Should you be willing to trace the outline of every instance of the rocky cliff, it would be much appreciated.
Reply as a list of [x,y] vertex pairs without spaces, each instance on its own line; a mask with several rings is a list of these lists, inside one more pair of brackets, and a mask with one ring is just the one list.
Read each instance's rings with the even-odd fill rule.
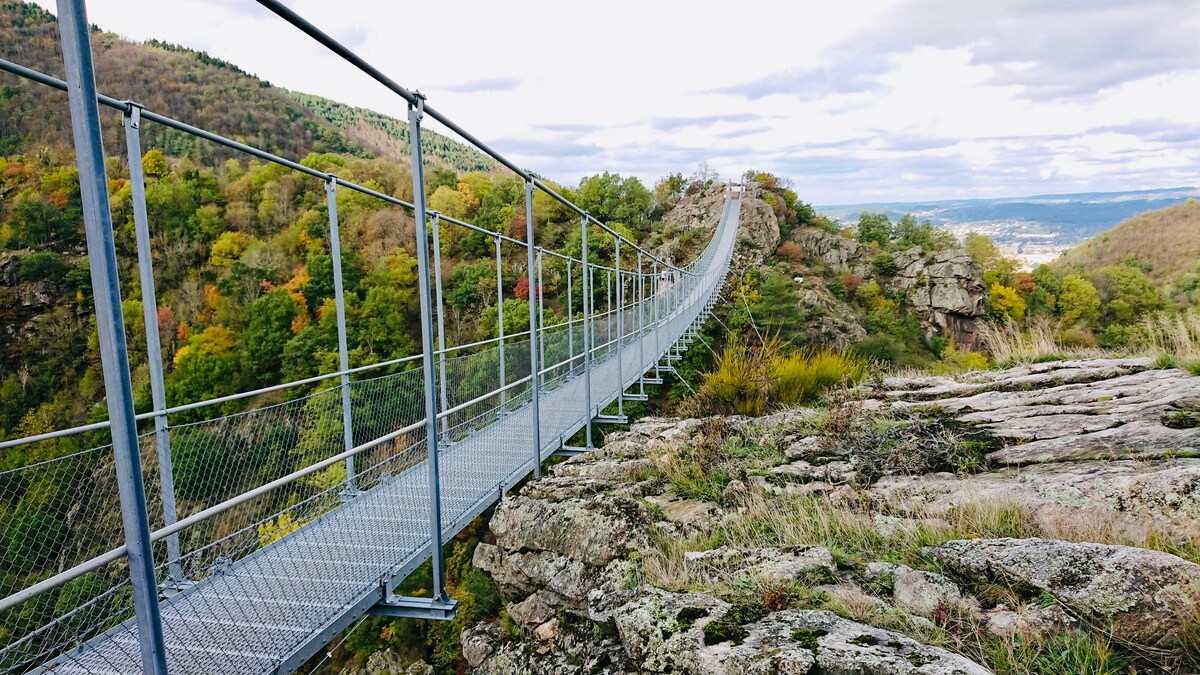
[[[499,505],[491,524],[496,543],[477,547],[474,564],[492,575],[509,603],[505,620],[468,627],[462,634],[464,654],[474,673],[781,673],[818,675],[981,674],[1039,663],[1059,663],[1069,672],[1187,673],[1197,666],[1200,592],[1200,458],[1200,379],[1178,370],[1154,370],[1146,360],[1047,363],[960,378],[895,378],[832,398],[828,409],[803,409],[760,418],[648,419],[607,437],[603,449],[568,460]],[[1070,670],[1078,654],[1093,654],[1092,670]],[[1139,433],[1112,433],[1129,426]]]
[[902,297],[907,309],[918,316],[926,333],[953,336],[957,344],[972,351],[976,346],[979,320],[985,313],[988,295],[983,279],[983,271],[966,250],[958,247],[936,252],[927,252],[918,247],[882,254],[890,257],[893,274],[881,274],[876,260],[881,253],[852,239],[815,228],[798,228],[791,236],[791,240],[799,244],[808,258],[818,261],[833,273],[849,272],[865,280],[876,280],[891,294]]
[[[718,182],[705,191],[683,197],[677,205],[663,217],[667,243],[657,253],[665,254],[672,261],[690,260],[706,244],[719,223],[725,199],[726,184]],[[770,205],[758,197],[747,195],[742,201],[733,267],[739,267],[760,263],[774,252],[780,241],[779,223]]]

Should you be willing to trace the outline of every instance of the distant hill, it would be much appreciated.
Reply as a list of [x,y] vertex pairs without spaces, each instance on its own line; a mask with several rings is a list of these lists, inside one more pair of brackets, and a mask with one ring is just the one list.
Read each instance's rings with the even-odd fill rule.
[[894,220],[907,212],[961,235],[974,230],[986,234],[1011,254],[1015,254],[1032,264],[1054,260],[1063,251],[1137,214],[1170,206],[1200,196],[1200,188],[1181,187],[1151,190],[1102,193],[1052,194],[1009,198],[950,200],[919,202],[882,202],[844,205],[816,206],[817,212],[845,224],[852,224],[863,211],[886,213]]
[[1147,268],[1149,277],[1159,285],[1166,284],[1200,268],[1200,201],[1190,199],[1183,203],[1138,215],[1124,221],[1110,230],[1103,232],[1068,250],[1055,265],[1065,268],[1081,267],[1086,270],[1094,270],[1107,265],[1118,264],[1130,258],[1138,259]]
[[[160,42],[133,43],[111,33],[96,31],[92,37],[99,91],[116,98],[135,100],[154,111],[291,159],[302,159],[308,152],[334,152],[362,156],[379,156],[407,162],[408,150],[407,124],[381,114],[282,89],[211,55]],[[0,155],[34,151],[43,147],[70,147],[70,129],[65,93],[0,72]],[[35,5],[9,0],[0,0],[0,57],[59,78],[63,71],[55,16]],[[186,155],[206,165],[220,161],[232,154],[206,141],[148,123],[143,128],[143,144],[177,156]],[[460,170],[493,169],[496,163],[470,147],[426,130],[426,156],[431,163]],[[104,111],[104,140],[110,154],[123,145],[115,112]]]

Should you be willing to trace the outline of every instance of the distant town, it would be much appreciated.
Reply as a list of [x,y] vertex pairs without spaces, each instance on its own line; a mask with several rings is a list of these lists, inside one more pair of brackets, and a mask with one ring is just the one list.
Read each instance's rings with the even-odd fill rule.
[[817,206],[819,212],[847,226],[855,224],[861,211],[884,212],[894,220],[907,213],[946,229],[960,238],[971,231],[986,234],[995,241],[1004,254],[1019,258],[1027,269],[1056,259],[1062,252],[1134,215],[1200,197],[1200,187],[1183,187],[1127,192],[1063,194],[1013,198],[948,200],[928,202],[885,202],[843,205]]

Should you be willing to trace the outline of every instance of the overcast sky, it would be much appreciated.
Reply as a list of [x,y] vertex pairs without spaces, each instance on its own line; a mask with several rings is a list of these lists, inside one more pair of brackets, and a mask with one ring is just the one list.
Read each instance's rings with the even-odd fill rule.
[[[753,167],[791,177],[803,200],[824,204],[1139,189],[1200,184],[1200,0],[871,0],[731,3],[594,0],[590,2],[297,0],[288,4],[408,88],[420,89],[437,108],[523,166],[570,185],[582,176],[606,170],[636,174],[649,184],[670,171],[689,173],[703,160],[728,177]],[[206,51],[280,85],[403,117],[404,102],[250,0],[88,0],[90,21],[134,40],[156,38]]]

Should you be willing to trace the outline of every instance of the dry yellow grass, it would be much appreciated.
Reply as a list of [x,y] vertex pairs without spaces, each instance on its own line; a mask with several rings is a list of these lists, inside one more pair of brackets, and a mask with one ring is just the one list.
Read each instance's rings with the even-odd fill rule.
[[980,502],[956,506],[938,514],[938,518],[913,518],[906,527],[893,527],[882,533],[874,518],[878,512],[832,501],[824,496],[784,498],[756,494],[746,499],[741,510],[703,537],[687,541],[664,537],[655,553],[643,559],[646,581],[669,588],[704,587],[731,581],[720,569],[686,560],[685,553],[725,545],[744,550],[817,544],[830,549],[840,561],[849,563],[891,559],[918,565],[928,563],[921,549],[954,539],[1008,537],[1038,537],[1068,541],[1132,546],[1171,553],[1195,561],[1200,561],[1200,524],[1194,520],[1170,520],[1120,512],[1111,509],[1050,507],[1031,509],[1014,502]]
[[1057,325],[1048,318],[1036,319],[1023,329],[1011,322],[984,324],[981,333],[984,346],[995,362],[1002,364],[1030,363],[1069,358],[1099,358],[1125,356],[1139,356],[1164,359],[1164,366],[1172,362],[1180,366],[1200,359],[1200,310],[1188,309],[1180,313],[1162,312],[1147,316],[1137,327],[1128,347],[1118,351],[1098,348],[1066,345],[1059,341]]

